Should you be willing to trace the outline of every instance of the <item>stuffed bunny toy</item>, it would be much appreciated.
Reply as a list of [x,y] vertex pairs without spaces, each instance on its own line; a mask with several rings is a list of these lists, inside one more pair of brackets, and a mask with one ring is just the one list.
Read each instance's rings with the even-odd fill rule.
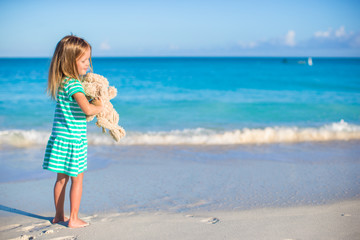
[[[97,120],[96,124],[98,127],[102,127],[104,133],[107,131],[104,129],[108,129],[110,134],[113,138],[117,142],[126,135],[125,131],[122,127],[118,125],[119,119],[119,115],[113,107],[110,101],[112,99],[117,95],[117,88],[110,86],[109,88],[109,83],[107,79],[100,75],[93,73],[88,73],[84,78],[82,82],[83,87],[88,100],[96,98],[100,98],[102,100],[104,107],[102,111],[96,115]],[[88,122],[94,119],[95,115],[85,117]]]

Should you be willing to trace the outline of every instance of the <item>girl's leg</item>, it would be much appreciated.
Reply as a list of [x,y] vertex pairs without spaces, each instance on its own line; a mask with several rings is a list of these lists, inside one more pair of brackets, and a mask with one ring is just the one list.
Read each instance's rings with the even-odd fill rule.
[[54,188],[54,201],[56,210],[56,214],[53,220],[52,219],[52,223],[56,223],[61,221],[65,221],[69,220],[64,216],[64,208],[65,192],[67,183],[69,179],[69,176],[61,173],[58,173]]
[[70,218],[68,226],[71,228],[77,228],[86,226],[89,224],[84,221],[78,218],[78,214],[81,200],[82,193],[83,173],[82,173],[75,177],[71,177],[72,183],[70,193],[70,206],[71,210],[70,214]]

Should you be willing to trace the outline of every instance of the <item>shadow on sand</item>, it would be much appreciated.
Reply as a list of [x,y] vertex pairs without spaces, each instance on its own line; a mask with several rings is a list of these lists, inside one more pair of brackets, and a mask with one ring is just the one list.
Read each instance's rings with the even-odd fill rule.
[[47,220],[51,222],[53,218],[51,217],[46,217],[38,215],[24,211],[13,208],[8,207],[0,204],[0,210],[21,215],[35,218],[43,220]]

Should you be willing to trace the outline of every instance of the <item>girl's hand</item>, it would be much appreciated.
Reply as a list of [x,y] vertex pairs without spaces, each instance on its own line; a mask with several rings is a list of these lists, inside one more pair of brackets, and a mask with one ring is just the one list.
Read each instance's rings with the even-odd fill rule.
[[94,99],[90,104],[88,100],[82,92],[77,92],[72,96],[76,101],[83,112],[87,115],[95,115],[102,111],[104,107],[102,100],[98,98]]
[[103,105],[103,101],[102,103],[101,97],[100,99],[99,97],[94,99],[90,102],[96,106],[98,106],[102,107]]
[[99,112],[103,111],[104,107],[103,103],[101,99],[102,98],[95,98],[91,103],[97,107]]

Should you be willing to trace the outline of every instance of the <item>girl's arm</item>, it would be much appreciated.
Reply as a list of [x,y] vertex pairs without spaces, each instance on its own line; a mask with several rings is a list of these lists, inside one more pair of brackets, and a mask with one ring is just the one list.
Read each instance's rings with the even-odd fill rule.
[[76,101],[83,112],[87,115],[95,115],[102,111],[103,109],[103,104],[101,100],[102,99],[95,99],[93,102],[94,104],[89,103],[87,99],[83,93],[79,92],[76,93],[71,96],[76,100]]

